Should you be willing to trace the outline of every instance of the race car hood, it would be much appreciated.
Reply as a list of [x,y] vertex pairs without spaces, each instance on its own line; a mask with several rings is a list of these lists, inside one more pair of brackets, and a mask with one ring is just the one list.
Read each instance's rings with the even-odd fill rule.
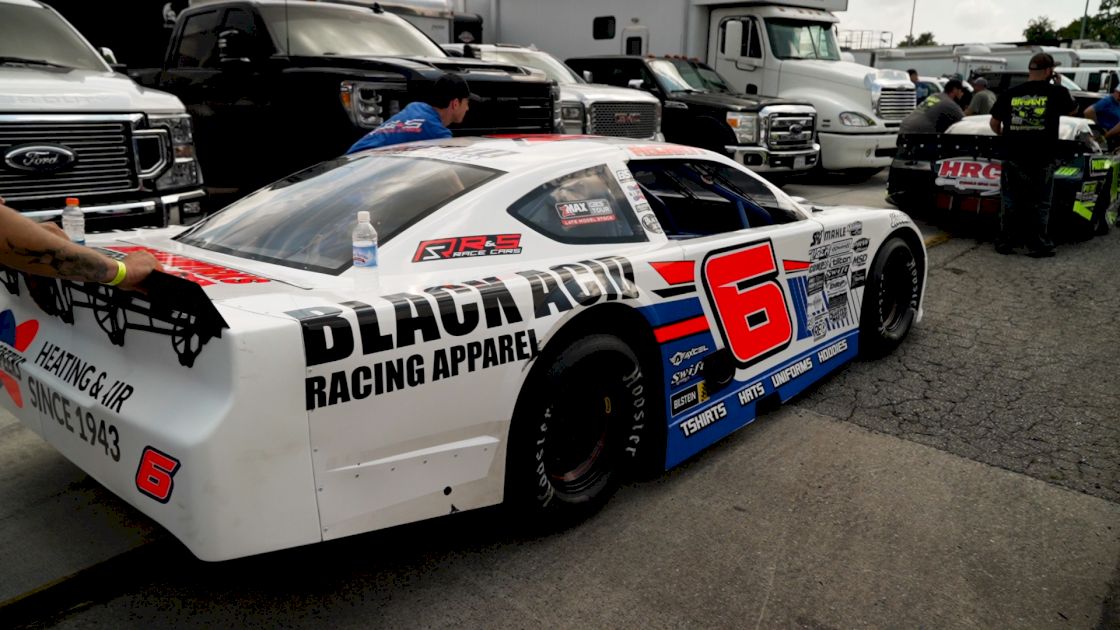
[[75,69],[41,68],[2,66],[0,70],[0,112],[32,112],[39,113],[58,112],[77,113],[86,112],[109,113],[180,113],[185,111],[179,99],[164,92],[143,88],[124,75],[114,73]]
[[[945,132],[948,135],[996,136],[990,125],[991,115],[978,115],[967,117],[949,127]],[[1068,141],[1076,140],[1083,134],[1091,134],[1092,122],[1083,118],[1067,116],[1062,116],[1059,125],[1059,140]]]

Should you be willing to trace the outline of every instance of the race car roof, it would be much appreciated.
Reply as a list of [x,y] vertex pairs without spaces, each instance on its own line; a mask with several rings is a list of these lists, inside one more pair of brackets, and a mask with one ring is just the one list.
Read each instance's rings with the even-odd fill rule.
[[[967,117],[949,127],[944,133],[951,135],[971,135],[994,136],[995,134],[990,127],[991,115],[977,115]],[[1061,116],[1058,135],[1060,140],[1076,140],[1080,134],[1090,132],[1093,122],[1083,118],[1067,116]]]
[[623,138],[595,136],[542,134],[509,136],[467,137],[415,142],[370,150],[371,153],[415,156],[478,165],[510,173],[528,171],[564,160],[579,158],[591,161],[605,162],[613,160],[627,160],[634,157],[652,158],[715,155],[696,147]]

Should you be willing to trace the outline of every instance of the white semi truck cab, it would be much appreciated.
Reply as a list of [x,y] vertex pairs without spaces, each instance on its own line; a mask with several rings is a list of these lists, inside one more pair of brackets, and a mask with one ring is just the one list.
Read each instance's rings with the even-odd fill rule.
[[889,166],[895,153],[898,130],[901,122],[915,107],[915,88],[904,71],[873,68],[842,60],[832,27],[839,20],[831,11],[846,11],[848,0],[767,0],[759,2],[719,3],[693,3],[690,15],[697,22],[703,22],[703,12],[707,10],[707,54],[709,62],[734,85],[748,93],[808,101],[817,110],[821,163],[826,170],[877,169]]

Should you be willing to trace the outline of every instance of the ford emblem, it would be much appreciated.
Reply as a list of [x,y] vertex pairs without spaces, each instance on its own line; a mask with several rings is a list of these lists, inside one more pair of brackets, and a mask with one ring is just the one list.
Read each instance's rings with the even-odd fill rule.
[[805,128],[803,126],[798,124],[790,125],[789,131],[793,134],[801,134]]
[[70,149],[61,145],[51,144],[27,144],[10,148],[4,155],[4,162],[11,169],[34,173],[53,173],[64,169],[74,164],[78,156]]

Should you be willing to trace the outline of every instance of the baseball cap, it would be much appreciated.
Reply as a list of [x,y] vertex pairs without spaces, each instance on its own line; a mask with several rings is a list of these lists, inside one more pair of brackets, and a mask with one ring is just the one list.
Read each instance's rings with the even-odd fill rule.
[[1031,70],[1042,70],[1056,67],[1058,65],[1050,54],[1044,53],[1038,53],[1031,57],[1028,68]]
[[974,87],[977,86],[988,87],[988,82],[986,78],[982,77],[976,77],[970,82]]

